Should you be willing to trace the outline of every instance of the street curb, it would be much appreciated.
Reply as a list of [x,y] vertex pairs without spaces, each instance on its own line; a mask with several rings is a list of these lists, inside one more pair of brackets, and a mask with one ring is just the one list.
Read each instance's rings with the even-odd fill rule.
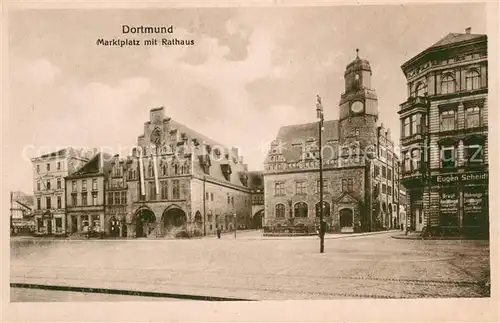
[[458,241],[456,240],[475,241],[488,241],[489,239],[470,238],[458,237],[439,237],[433,238],[435,237],[428,238],[424,238],[420,236],[392,236],[390,237],[394,239],[407,240],[451,240]]

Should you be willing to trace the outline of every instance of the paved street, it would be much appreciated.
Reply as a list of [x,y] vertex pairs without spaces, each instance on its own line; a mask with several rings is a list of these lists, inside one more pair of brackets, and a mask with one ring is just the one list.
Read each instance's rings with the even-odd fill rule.
[[[317,237],[281,238],[270,239],[258,238],[259,232],[241,232],[235,240],[229,233],[220,239],[212,238],[185,240],[90,240],[78,241],[35,239],[11,239],[11,283],[21,283],[114,289],[259,300],[360,298],[476,297],[488,296],[483,283],[489,275],[489,247],[487,241],[396,240],[391,238],[391,233],[351,237],[345,235],[331,236],[325,242],[325,254],[319,254],[319,241]],[[13,300],[25,301],[27,296],[19,296],[19,290]],[[55,298],[66,301],[65,297]]]

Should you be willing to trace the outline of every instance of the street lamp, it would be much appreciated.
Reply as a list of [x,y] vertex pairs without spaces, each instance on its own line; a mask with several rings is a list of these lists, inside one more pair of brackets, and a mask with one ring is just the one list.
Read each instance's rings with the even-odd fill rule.
[[324,244],[325,226],[323,222],[323,172],[322,149],[322,136],[324,116],[323,113],[323,107],[321,101],[320,95],[317,95],[317,100],[316,107],[317,117],[319,120],[318,124],[319,138],[319,165],[320,185],[319,183],[320,189],[320,225],[319,231],[320,239],[320,253],[324,253]]
[[237,221],[236,220],[237,216],[235,212],[233,215],[234,221],[234,238],[236,238],[237,225]]

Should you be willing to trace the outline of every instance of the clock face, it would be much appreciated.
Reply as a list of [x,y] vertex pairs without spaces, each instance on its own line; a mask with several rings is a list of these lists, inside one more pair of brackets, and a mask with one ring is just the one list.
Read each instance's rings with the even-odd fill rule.
[[363,111],[364,107],[363,103],[360,101],[356,101],[351,104],[351,111],[354,113],[359,113]]

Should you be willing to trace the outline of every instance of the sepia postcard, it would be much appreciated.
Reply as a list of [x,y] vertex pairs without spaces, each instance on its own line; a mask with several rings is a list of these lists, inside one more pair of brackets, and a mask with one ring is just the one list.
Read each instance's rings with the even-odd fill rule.
[[3,320],[10,322],[131,321],[286,321],[423,321],[498,321],[498,229],[496,180],[498,103],[498,4],[494,2],[467,2],[303,3],[276,1],[253,3],[88,3],[12,1],[4,5],[2,25],[2,226]]

